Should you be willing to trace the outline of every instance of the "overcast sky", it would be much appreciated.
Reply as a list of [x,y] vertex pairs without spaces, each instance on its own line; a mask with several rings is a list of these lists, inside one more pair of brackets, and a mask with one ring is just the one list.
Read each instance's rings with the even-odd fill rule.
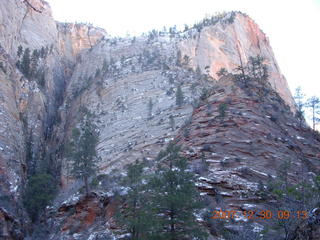
[[239,10],[246,13],[256,21],[262,30],[266,33],[269,38],[277,60],[282,72],[286,77],[292,92],[297,86],[301,86],[304,91],[307,95],[315,95],[320,96],[320,0],[198,0],[79,0],[47,0],[50,4],[53,10],[54,18],[59,21],[76,22],[88,22],[105,29],[110,34],[117,36],[124,36],[129,33],[132,35],[147,32],[152,29],[162,29],[163,25],[168,26],[189,24],[193,24],[208,15],[223,11]]

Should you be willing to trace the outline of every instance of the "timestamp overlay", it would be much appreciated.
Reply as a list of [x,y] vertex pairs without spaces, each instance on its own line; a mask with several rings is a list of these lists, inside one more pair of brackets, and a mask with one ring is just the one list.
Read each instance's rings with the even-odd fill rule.
[[250,210],[246,211],[226,210],[214,210],[216,211],[212,211],[211,219],[227,219],[242,218],[250,220],[260,220],[279,219],[283,220],[294,219],[307,219],[309,214],[308,215],[308,211],[301,210],[301,211],[278,210],[277,211],[265,210]]

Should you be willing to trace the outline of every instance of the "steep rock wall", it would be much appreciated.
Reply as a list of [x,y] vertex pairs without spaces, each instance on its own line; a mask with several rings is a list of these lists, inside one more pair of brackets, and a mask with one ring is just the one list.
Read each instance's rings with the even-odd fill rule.
[[254,21],[246,15],[237,13],[234,17],[232,24],[222,20],[214,25],[205,27],[199,32],[190,32],[191,39],[184,40],[179,43],[179,48],[181,49],[182,57],[187,56],[191,59],[190,64],[195,70],[198,66],[204,72],[208,72],[214,79],[218,79],[217,73],[221,68],[225,68],[228,72],[234,72],[234,69],[241,64],[246,65],[250,57],[260,55],[264,57],[269,71],[270,76],[269,80],[272,86],[291,107],[295,105],[286,80],[282,74],[276,60],[268,39],[266,36]]
[[[192,112],[192,104],[196,103],[204,87],[211,88],[216,84],[217,78],[216,73],[222,66],[232,73],[240,63],[246,64],[250,56],[260,55],[265,57],[269,72],[271,85],[282,97],[290,107],[294,105],[286,80],[282,77],[268,40],[265,35],[251,19],[242,13],[235,13],[231,22],[232,14],[227,14],[214,24],[204,27],[199,31],[193,29],[174,36],[164,33],[155,37],[145,36],[129,39],[104,39],[89,51],[82,54],[67,88],[66,100],[61,112],[65,125],[55,129],[61,132],[70,131],[77,123],[77,109],[84,105],[96,114],[96,120],[100,129],[101,137],[98,150],[102,160],[100,164],[102,172],[107,172],[115,168],[121,168],[126,164],[138,158],[151,158],[155,156],[161,147],[160,142],[165,144],[188,119]],[[180,108],[175,105],[175,93],[179,84],[184,92],[185,104]],[[147,106],[150,99],[154,102],[153,117],[149,120]],[[175,120],[175,131],[170,131],[170,114]],[[183,60],[188,55],[188,63]],[[199,65],[201,72],[195,71]],[[62,178],[67,178],[67,171]],[[67,165],[64,170],[69,171]]]
[[[59,30],[56,22],[52,17],[50,6],[43,0],[0,0],[0,79],[1,83],[0,96],[0,170],[1,174],[0,187],[0,208],[1,214],[0,225],[5,227],[0,230],[0,236],[9,239],[19,239],[24,236],[28,218],[25,214],[21,204],[21,198],[28,174],[34,166],[40,166],[45,161],[55,166],[54,154],[57,148],[52,143],[52,128],[56,121],[56,111],[62,102],[66,83],[71,75],[76,55],[81,51],[90,47],[85,44],[77,46],[77,41],[84,42],[80,39],[88,37],[71,31],[82,31],[77,28],[70,30],[71,34],[80,36],[72,43],[78,52],[74,53],[73,50],[60,49],[60,45],[64,40],[59,38]],[[24,50],[28,48],[32,51],[45,49],[46,55],[38,61],[38,65],[44,72],[45,81],[42,87],[35,79],[27,78],[17,69],[16,64],[18,60],[17,51],[20,45]],[[91,34],[93,44],[102,36],[94,27]],[[67,52],[72,50],[72,54]]]

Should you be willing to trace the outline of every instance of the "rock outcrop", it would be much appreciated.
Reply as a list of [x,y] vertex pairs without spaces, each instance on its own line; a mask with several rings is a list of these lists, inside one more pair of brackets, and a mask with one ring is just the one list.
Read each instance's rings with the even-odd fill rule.
[[57,23],[57,27],[59,38],[58,36],[59,42],[59,49],[62,55],[67,58],[71,60],[78,56],[84,50],[92,48],[99,41],[108,36],[104,29],[97,28],[90,25],[83,24],[65,23]]
[[[276,92],[270,92],[263,100],[253,92],[247,93],[248,89],[242,89],[236,85],[240,84],[230,75],[221,79],[212,95],[205,100],[193,113],[190,122],[181,130],[177,136],[178,143],[183,146],[184,152],[196,169],[203,158],[209,164],[208,172],[199,178],[198,187],[212,196],[221,195],[225,198],[225,208],[240,210],[248,203],[259,205],[261,198],[255,194],[258,190],[258,183],[262,181],[265,185],[269,180],[274,178],[285,161],[291,162],[288,175],[291,182],[298,182],[303,178],[308,179],[320,173],[320,162],[319,147],[320,139],[316,139],[310,129],[301,130],[299,123],[290,110]],[[225,116],[221,116],[219,108],[223,104],[225,108]]]
[[278,65],[267,37],[253,20],[244,14],[234,14],[230,13],[230,18],[224,21],[220,21],[213,26],[204,27],[198,34],[191,31],[187,33],[191,39],[181,41],[178,45],[181,50],[182,56],[188,56],[190,60],[190,64],[194,70],[198,67],[204,72],[208,72],[214,79],[218,79],[217,73],[221,68],[225,68],[229,72],[234,72],[235,67],[242,65],[246,65],[250,57],[259,55],[264,57],[270,74],[269,80],[272,86],[286,102],[290,107],[294,107],[294,103],[286,80],[282,74]]

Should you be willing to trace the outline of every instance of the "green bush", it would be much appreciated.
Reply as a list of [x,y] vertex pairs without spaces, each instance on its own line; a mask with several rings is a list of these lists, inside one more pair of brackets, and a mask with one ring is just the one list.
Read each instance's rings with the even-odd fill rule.
[[24,196],[24,205],[29,215],[33,222],[37,220],[39,214],[53,199],[55,195],[57,188],[54,179],[51,175],[47,174],[35,174],[29,178]]
[[219,106],[219,110],[218,108],[219,112],[219,117],[224,118],[226,116],[227,104],[225,103],[221,103]]

